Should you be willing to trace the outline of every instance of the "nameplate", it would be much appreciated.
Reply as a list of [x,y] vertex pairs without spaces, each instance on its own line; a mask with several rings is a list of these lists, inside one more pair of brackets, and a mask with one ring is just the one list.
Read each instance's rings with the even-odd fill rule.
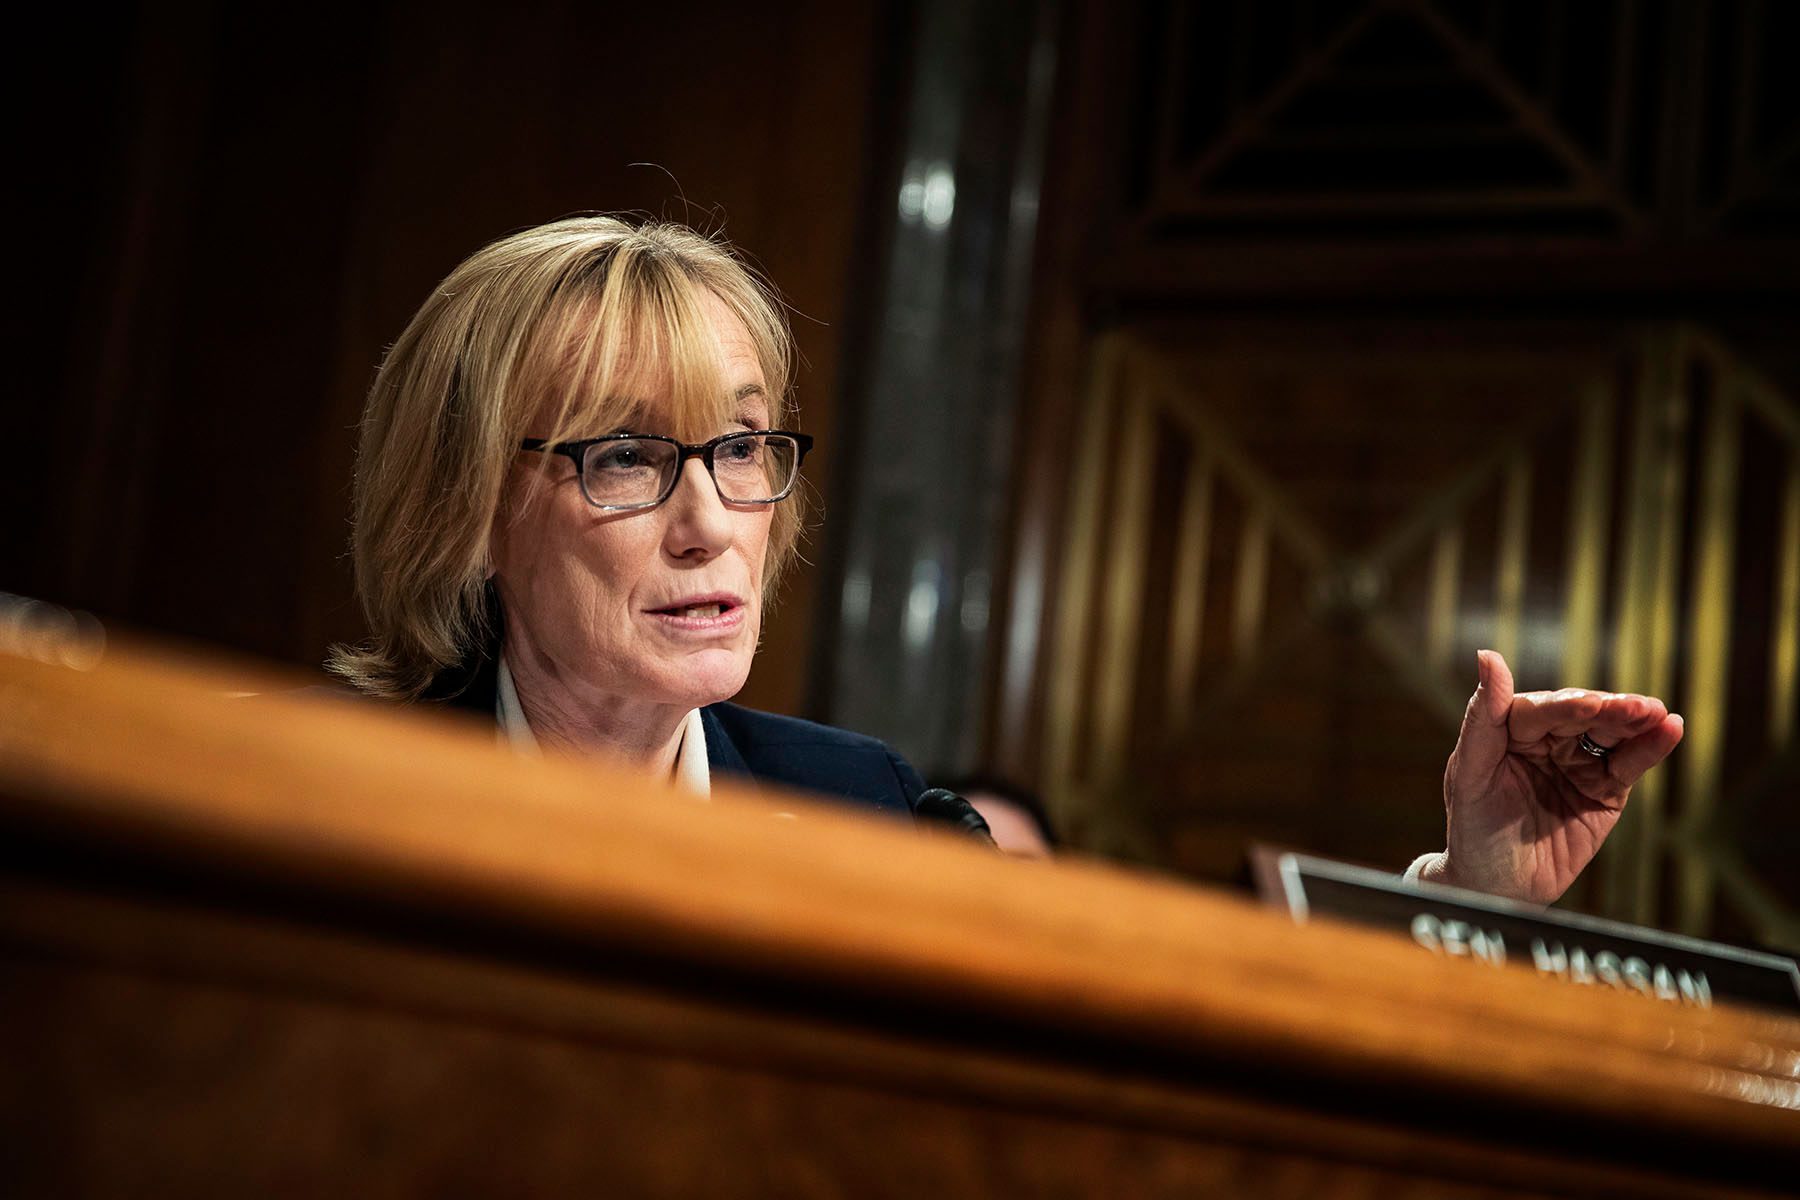
[[1492,966],[1520,965],[1566,983],[1635,993],[1656,1001],[1707,1009],[1718,998],[1800,1013],[1800,968],[1793,959],[1425,882],[1407,883],[1398,875],[1296,853],[1259,848],[1251,851],[1262,898],[1285,908],[1299,921],[1319,914],[1401,932],[1426,952]]

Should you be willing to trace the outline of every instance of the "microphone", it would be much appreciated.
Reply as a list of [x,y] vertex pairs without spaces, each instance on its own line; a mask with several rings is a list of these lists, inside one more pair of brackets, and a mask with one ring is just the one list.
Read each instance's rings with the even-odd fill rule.
[[978,811],[963,797],[946,789],[934,788],[921,793],[914,805],[915,818],[953,827],[965,835],[983,842],[989,846],[998,849],[987,823]]

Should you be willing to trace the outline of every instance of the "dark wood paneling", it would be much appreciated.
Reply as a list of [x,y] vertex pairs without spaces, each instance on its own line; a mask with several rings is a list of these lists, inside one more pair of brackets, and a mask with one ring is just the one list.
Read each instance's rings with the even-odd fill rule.
[[[1696,821],[1667,831],[1671,856],[1703,859],[1715,838],[1750,864],[1721,866],[1721,933],[1793,945],[1792,886],[1776,863],[1793,856],[1792,759],[1773,750],[1797,732],[1767,729],[1774,620],[1778,491],[1793,424],[1752,433],[1740,469],[1751,492],[1731,530],[1695,525],[1706,389],[1659,383],[1658,364],[1710,348],[1732,379],[1759,378],[1790,415],[1800,373],[1800,210],[1794,206],[1800,103],[1770,44],[1796,21],[1786,7],[1730,0],[1509,5],[1448,0],[1147,1],[1125,5],[1071,2],[1041,231],[1009,541],[1005,667],[992,682],[991,758],[1052,796],[1092,784],[1043,745],[1065,741],[1057,699],[1080,664],[1028,631],[1052,629],[1075,518],[1061,473],[1088,364],[1123,340],[1148,341],[1346,565],[1457,479],[1471,479],[1450,619],[1431,621],[1434,570],[1451,562],[1426,542],[1376,564],[1386,651],[1350,657],[1345,627],[1308,610],[1359,580],[1271,544],[1264,671],[1217,705],[1217,727],[1181,736],[1092,806],[1161,830],[1141,840],[1164,861],[1220,879],[1234,874],[1235,848],[1257,834],[1399,866],[1440,837],[1439,777],[1472,676],[1473,650],[1503,633],[1501,590],[1519,597],[1523,629],[1513,662],[1521,687],[1592,686],[1655,690],[1690,714],[1690,733],[1728,728],[1725,779],[1685,772],[1699,735],[1636,796]],[[1731,699],[1724,712],[1686,682],[1703,587],[1652,588],[1646,530],[1660,520],[1676,531],[1675,575],[1710,541],[1735,530],[1741,595],[1733,595]],[[1231,575],[1247,506],[1216,495],[1199,670],[1218,679],[1231,670]],[[1506,481],[1477,464],[1516,438],[1529,458],[1530,488],[1511,513],[1525,553],[1501,571]],[[1592,468],[1612,472],[1587,496],[1576,416],[1587,413],[1617,431]],[[1666,451],[1680,505],[1634,483]],[[1599,544],[1576,560],[1570,538],[1579,523]],[[1149,554],[1151,581],[1173,565]],[[1409,667],[1430,658],[1435,682]]]
[[[770,10],[704,3],[676,21],[656,8],[543,2],[509,7],[395,1],[332,11],[191,6],[128,13],[92,44],[73,29],[47,46],[44,76],[57,82],[45,139],[74,170],[53,173],[61,254],[40,322],[51,362],[44,400],[16,400],[31,436],[8,441],[6,498],[28,518],[0,564],[0,586],[91,609],[134,625],[314,665],[329,642],[359,635],[345,552],[355,424],[378,358],[434,282],[478,245],[520,227],[581,210],[638,211],[724,231],[759,261],[792,305],[804,363],[798,381],[803,423],[823,445],[807,470],[822,491],[832,466],[833,413],[854,223],[865,168],[869,65],[878,52],[876,4],[789,3]],[[784,710],[799,705],[815,596],[803,567],[767,632],[749,702]]]

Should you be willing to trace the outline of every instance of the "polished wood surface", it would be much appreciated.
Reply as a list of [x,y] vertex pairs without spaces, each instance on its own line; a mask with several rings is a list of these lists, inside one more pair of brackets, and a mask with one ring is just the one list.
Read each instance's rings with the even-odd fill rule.
[[6,873],[0,908],[10,1153],[44,1191],[110,1192],[136,1177],[204,1191],[263,1186],[304,1194],[355,1171],[370,1195],[497,1186],[652,1194],[1175,1194],[1201,1187],[1254,1194],[1533,1194],[1616,1189],[1675,1195],[1757,1184],[1800,1149],[1800,1022],[1751,1010],[1690,1011],[1432,957],[1404,941],[1349,927],[1300,926],[1243,900],[1093,863],[1025,864],[792,797],[729,787],[705,805],[602,761],[514,757],[482,727],[310,695],[237,699],[245,673],[118,644],[87,669],[0,655],[0,786]]

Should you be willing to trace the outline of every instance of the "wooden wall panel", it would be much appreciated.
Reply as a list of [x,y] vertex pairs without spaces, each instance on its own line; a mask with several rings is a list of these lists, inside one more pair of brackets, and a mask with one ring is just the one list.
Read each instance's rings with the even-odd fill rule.
[[[151,4],[116,15],[103,38],[69,27],[43,45],[45,175],[58,181],[41,235],[55,242],[52,301],[33,316],[35,338],[52,357],[40,394],[10,397],[26,436],[7,440],[4,499],[27,520],[0,558],[0,585],[166,632],[308,665],[359,630],[345,555],[354,427],[380,355],[436,280],[480,244],[523,226],[582,210],[635,210],[723,230],[757,259],[790,301],[804,363],[798,381],[803,424],[822,442],[807,471],[822,494],[833,463],[833,411],[869,129],[871,67],[883,47],[876,4],[793,3],[768,10],[704,3],[675,22],[658,9],[543,2],[509,7],[391,2],[304,10]],[[747,700],[781,710],[800,705],[814,600],[811,574],[803,567],[771,624]]]
[[[1213,878],[1226,878],[1258,835],[1397,868],[1442,834],[1439,783],[1480,645],[1505,649],[1524,687],[1597,686],[1661,692],[1710,728],[1639,789],[1621,836],[1569,899],[1627,919],[1800,947],[1790,862],[1800,839],[1791,811],[1800,649],[1800,533],[1800,499],[1787,499],[1800,271],[1800,212],[1794,205],[1800,106],[1770,47],[1795,14],[1752,2],[1472,4],[1451,0],[1073,2],[1042,230],[1010,533],[1006,666],[992,688],[992,759],[1050,795],[1078,845],[1121,847]],[[1118,756],[1066,698],[1097,684],[1072,654],[1101,587],[1076,549],[1117,531],[1061,474],[1087,427],[1125,418],[1127,396],[1078,403],[1079,387],[1130,342],[1154,344],[1166,371],[1261,481],[1214,457],[1198,653],[1177,642],[1199,692],[1162,754],[1139,754],[1122,778],[1097,785],[1090,768]],[[1713,393],[1751,377],[1789,416],[1713,422]],[[1177,556],[1151,564],[1152,580],[1194,577]],[[1678,901],[1666,883],[1678,860],[1694,898]],[[1162,679],[1136,681],[1152,708]],[[1295,515],[1318,536],[1294,538]]]

